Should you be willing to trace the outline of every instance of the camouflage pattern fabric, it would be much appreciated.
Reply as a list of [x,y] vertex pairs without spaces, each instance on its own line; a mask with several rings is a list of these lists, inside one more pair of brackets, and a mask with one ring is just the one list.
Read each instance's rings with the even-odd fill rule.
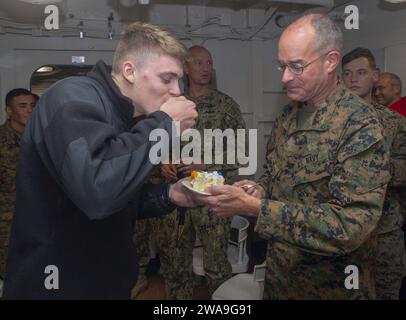
[[376,286],[377,298],[384,300],[399,300],[399,294],[402,283],[402,279],[406,275],[405,270],[406,261],[404,239],[404,234],[401,228],[388,233],[378,235],[377,258]]
[[140,267],[139,273],[145,272],[149,263],[150,259],[150,248],[149,244],[153,235],[153,222],[158,218],[151,218],[147,219],[137,220],[134,230],[134,241],[136,244],[136,248],[138,259],[139,269]]
[[[391,163],[392,179],[390,183],[390,187],[399,187],[400,192],[405,191],[406,177],[405,165],[406,157],[405,153],[406,147],[406,118],[402,116],[395,112],[393,112],[390,109],[386,111],[391,111],[391,122],[393,122],[394,131],[395,133],[392,141],[391,150]],[[401,201],[406,202],[405,198],[401,196]],[[397,131],[395,124],[397,119]]]
[[208,290],[210,297],[218,287],[232,276],[232,268],[229,262],[227,253],[229,244],[231,223],[231,218],[220,218],[209,212],[208,207],[202,207],[190,210],[191,219],[195,228],[196,235],[203,247],[203,265],[205,273],[205,276],[208,280]]
[[189,213],[185,213],[184,230],[178,239],[179,216],[177,209],[171,213],[159,219],[157,226],[157,241],[160,260],[160,272],[165,279],[166,298],[173,300],[185,300],[193,298],[193,290],[194,286],[193,279],[193,258],[192,253],[195,241],[192,235],[194,231]]
[[390,159],[392,176],[387,190],[381,219],[378,224],[378,239],[376,281],[376,293],[378,299],[399,299],[399,292],[406,267],[406,257],[402,227],[405,221],[400,202],[401,196],[401,191],[406,185],[406,119],[399,114],[390,110],[386,107],[374,102],[372,104],[380,117],[384,131],[385,140],[390,150]]
[[[376,111],[340,84],[307,121],[307,125],[297,129],[297,114],[303,103],[294,102],[285,107],[275,124],[268,145],[266,171],[259,183],[269,192],[269,199],[261,199],[261,210],[255,229],[260,236],[268,240],[266,263],[267,267],[264,291],[264,299],[372,299],[376,298],[375,281],[376,229],[381,214],[386,188],[390,178],[390,167],[387,147],[383,140],[382,128]],[[359,289],[347,289],[344,284],[347,277],[345,270],[348,265],[356,265],[359,272]]]
[[[245,129],[246,127],[244,120],[241,113],[239,105],[229,96],[215,89],[209,89],[205,95],[195,99],[189,96],[185,96],[196,103],[198,114],[198,119],[196,125],[196,129],[200,132],[200,136],[204,137],[204,129],[219,129],[223,131],[227,129],[231,129],[235,130],[240,129]],[[227,143],[223,143],[223,164],[214,164],[214,158],[213,159],[213,164],[206,164],[207,171],[212,171],[221,170],[226,178],[230,178],[237,174],[238,164],[226,164],[227,154]],[[214,147],[213,149],[213,156],[214,154]]]
[[9,240],[9,237],[13,214],[16,194],[15,193],[15,181],[21,137],[20,133],[11,128],[9,121],[8,121],[0,127],[0,209],[0,277],[4,278],[6,258]]
[[[157,224],[159,224],[159,218],[150,218],[146,219],[136,220],[134,227],[134,232],[133,239],[136,249],[138,260],[138,268],[139,266],[138,279],[146,276],[147,268],[151,258],[150,247],[150,241],[156,241]],[[153,183],[158,184],[164,182],[164,180],[161,175],[159,165],[153,169],[146,183]],[[134,293],[137,286],[138,281],[133,287],[132,292]],[[132,293],[132,299],[134,299],[136,295]]]
[[393,142],[392,147],[392,154],[391,156],[393,165],[392,166],[392,180],[390,186],[396,187],[397,193],[401,208],[400,208],[403,218],[403,224],[406,224],[406,188],[405,184],[406,178],[406,170],[404,170],[405,153],[406,145],[406,117],[401,116],[399,120],[399,130]]
[[193,253],[196,237],[199,239],[203,248],[203,266],[206,277],[208,281],[208,291],[210,295],[225,281],[231,277],[231,266],[229,262],[227,253],[230,231],[231,219],[222,219],[209,212],[207,207],[201,207],[186,212],[183,230],[179,238],[176,231],[179,225],[178,212],[176,211],[160,219],[158,243],[161,266],[161,273],[164,277],[166,281],[166,287],[167,297],[171,299],[184,300],[193,298]]

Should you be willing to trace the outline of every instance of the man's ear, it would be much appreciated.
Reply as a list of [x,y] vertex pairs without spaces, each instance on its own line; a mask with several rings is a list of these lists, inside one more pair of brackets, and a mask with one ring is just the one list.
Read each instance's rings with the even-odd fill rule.
[[136,70],[136,66],[134,62],[130,60],[127,60],[123,62],[121,68],[123,78],[129,82],[129,83],[134,84],[136,79],[136,74],[135,76]]
[[372,71],[372,77],[374,84],[379,80],[379,71],[376,69]]
[[11,107],[7,105],[6,106],[5,110],[8,117],[9,119],[11,116],[11,111],[12,113],[11,108]]
[[189,74],[189,67],[187,62],[184,62],[183,65],[184,74],[187,75]]
[[400,96],[401,92],[401,86],[399,85],[393,85],[394,90],[396,93],[396,94]]
[[335,72],[337,68],[340,61],[340,54],[338,51],[334,50],[327,55],[327,57],[326,61],[328,65],[328,69],[327,70],[329,73],[334,72]]

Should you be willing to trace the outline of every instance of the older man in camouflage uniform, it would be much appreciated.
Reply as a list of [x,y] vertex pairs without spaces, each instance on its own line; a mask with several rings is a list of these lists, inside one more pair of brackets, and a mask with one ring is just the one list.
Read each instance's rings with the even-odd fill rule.
[[[231,266],[228,260],[227,252],[230,233],[230,219],[221,219],[212,214],[207,207],[200,207],[185,210],[181,208],[175,212],[160,219],[158,244],[161,262],[161,273],[165,276],[167,294],[170,299],[191,299],[193,295],[193,250],[196,237],[201,241],[203,248],[203,260],[205,276],[208,280],[209,294],[211,295],[220,284],[231,277]],[[196,127],[203,138],[204,129],[219,129],[223,131],[227,129],[245,129],[245,124],[239,106],[232,98],[221,92],[210,87],[213,71],[213,63],[210,51],[200,46],[194,46],[189,49],[189,55],[185,67],[188,82],[187,97],[196,103],[199,115]],[[167,179],[175,181],[180,177],[189,175],[193,169],[202,169],[210,171],[221,170],[226,180],[237,174],[237,165],[218,164],[196,165],[171,165],[162,166],[162,173]],[[224,145],[224,155],[226,155],[226,145]],[[226,157],[222,158],[226,163]]]
[[242,181],[232,186],[212,187],[209,191],[215,195],[204,199],[216,215],[224,217],[241,213],[257,216],[256,231],[268,241],[264,298],[273,299],[368,299],[375,298],[375,277],[376,227],[380,218],[387,184],[389,180],[389,161],[380,123],[375,110],[337,82],[336,70],[339,63],[342,40],[341,31],[327,15],[308,13],[292,23],[281,35],[278,50],[278,66],[282,73],[282,81],[286,87],[288,97],[294,101],[286,106],[276,121],[268,145],[266,171],[260,182],[261,187],[244,191],[242,185],[253,182]]
[[378,78],[375,59],[369,49],[363,48],[356,48],[344,56],[342,60],[343,75],[342,77],[345,84],[349,89],[374,107],[380,116],[384,131],[385,140],[390,150],[391,172],[392,176],[387,191],[381,219],[378,224],[377,270],[376,275],[376,291],[378,299],[398,299],[403,276],[405,274],[406,260],[403,232],[401,228],[405,221],[400,209],[400,190],[406,186],[406,119],[399,114],[380,104],[372,99],[372,89]]
[[4,279],[5,264],[9,240],[9,237],[15,202],[15,186],[16,170],[18,159],[21,137],[23,131],[26,123],[35,105],[36,100],[30,91],[22,88],[18,88],[10,91],[6,96],[6,111],[8,119],[0,128],[0,220],[0,277]]

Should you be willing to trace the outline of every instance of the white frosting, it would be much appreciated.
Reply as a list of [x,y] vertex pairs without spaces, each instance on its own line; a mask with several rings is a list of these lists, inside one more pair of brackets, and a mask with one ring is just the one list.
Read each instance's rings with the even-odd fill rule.
[[216,185],[224,185],[224,181],[225,181],[224,177],[217,171],[215,171],[211,173],[205,171],[195,172],[195,176],[194,177],[192,172],[191,182],[190,182],[192,187],[196,190],[202,192],[204,192],[208,187]]

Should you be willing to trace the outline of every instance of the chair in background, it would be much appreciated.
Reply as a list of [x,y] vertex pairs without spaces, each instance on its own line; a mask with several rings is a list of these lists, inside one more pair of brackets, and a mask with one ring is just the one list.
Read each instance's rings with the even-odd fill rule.
[[265,262],[262,264],[254,266],[254,272],[249,274],[247,273],[242,273],[238,274],[226,281],[222,284],[217,289],[212,295],[212,300],[261,300],[263,296],[264,284],[266,267]]

